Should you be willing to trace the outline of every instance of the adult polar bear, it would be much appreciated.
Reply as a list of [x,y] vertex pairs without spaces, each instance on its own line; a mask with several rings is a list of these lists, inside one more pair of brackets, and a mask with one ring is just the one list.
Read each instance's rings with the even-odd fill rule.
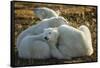
[[[58,32],[59,36],[57,37],[59,37],[58,44],[56,49],[60,51],[58,52],[62,54],[61,55],[63,56],[63,59],[70,59],[74,57],[86,56],[90,56],[93,52],[92,42],[91,39],[91,35],[89,30],[88,27],[87,27],[84,25],[80,26],[79,29],[74,28],[68,25],[62,25],[60,26],[56,29],[55,28],[51,30],[51,32],[55,30],[59,31]],[[58,54],[57,52],[54,53]],[[59,56],[55,56],[58,57],[59,59]]]

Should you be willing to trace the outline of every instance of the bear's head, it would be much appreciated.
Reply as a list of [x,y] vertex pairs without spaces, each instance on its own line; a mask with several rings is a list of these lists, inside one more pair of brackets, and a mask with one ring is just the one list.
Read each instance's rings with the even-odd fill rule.
[[58,13],[51,9],[44,7],[39,7],[41,8],[36,8],[33,10],[36,16],[41,20],[53,17],[58,17]]
[[57,28],[46,28],[48,29],[44,29],[44,33],[43,38],[49,42],[57,42],[59,36],[59,32],[58,32]]

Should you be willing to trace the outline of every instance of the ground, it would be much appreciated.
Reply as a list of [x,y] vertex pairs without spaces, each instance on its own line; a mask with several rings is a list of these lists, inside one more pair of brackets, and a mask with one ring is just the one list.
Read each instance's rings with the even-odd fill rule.
[[[14,13],[15,14],[14,19],[15,26],[14,30],[15,29],[13,34],[15,34],[11,37],[13,37],[12,40],[12,55],[14,59],[13,64],[16,66],[20,66],[20,65],[22,66],[31,65],[52,64],[57,64],[61,63],[59,64],[66,63],[80,63],[89,62],[93,62],[97,61],[97,15],[96,11],[97,13],[97,8],[94,6],[82,6],[68,5],[64,5],[56,4],[58,5],[53,4],[49,4],[33,3],[19,2],[15,2],[14,7],[15,8]],[[34,7],[35,8],[37,7],[47,7],[52,9],[56,11],[58,10],[60,11],[60,15],[64,17],[64,18],[68,20],[69,24],[70,25],[76,28],[77,28],[81,25],[87,25],[85,26],[89,27],[90,30],[92,35],[92,42],[94,51],[93,55],[92,55],[89,57],[86,56],[82,57],[73,58],[72,60],[57,60],[53,58],[53,59],[40,60],[28,59],[23,59],[19,58],[17,53],[16,44],[15,46],[17,36],[24,30],[32,25],[36,24],[36,21],[40,21],[39,20],[35,15],[33,11]]]

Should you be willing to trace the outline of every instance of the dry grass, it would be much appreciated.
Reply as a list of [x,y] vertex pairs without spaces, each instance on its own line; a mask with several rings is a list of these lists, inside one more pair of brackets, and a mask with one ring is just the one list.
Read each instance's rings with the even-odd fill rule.
[[[88,62],[97,61],[97,36],[96,32],[97,34],[97,30],[96,26],[97,28],[96,12],[96,7],[88,6],[79,6],[63,5],[47,4],[35,3],[17,2],[16,1],[14,6],[15,8],[14,12],[15,14],[15,20],[14,18],[15,26],[14,38],[15,37],[13,40],[13,46],[12,44],[13,50],[13,55],[12,55],[14,58],[14,65],[17,66],[33,65],[48,64],[52,64],[67,63],[73,63]],[[62,16],[68,20],[70,25],[76,28],[83,24],[89,27],[90,30],[92,35],[92,42],[94,50],[94,52],[92,56],[88,57],[87,56],[74,58],[71,60],[60,60],[52,59],[42,60],[26,59],[20,59],[17,54],[17,50],[15,45],[17,36],[24,30],[32,25],[36,24],[35,22],[39,20],[39,19],[35,17],[33,10],[34,8],[39,7],[41,6],[42,7],[47,7],[52,9],[56,11],[59,10],[61,12],[61,16]]]

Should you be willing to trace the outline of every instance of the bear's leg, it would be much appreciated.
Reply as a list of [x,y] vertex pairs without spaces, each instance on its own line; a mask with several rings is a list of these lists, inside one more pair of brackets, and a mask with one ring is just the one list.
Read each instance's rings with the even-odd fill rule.
[[87,41],[89,49],[88,51],[89,51],[87,55],[91,55],[93,52],[92,44],[91,35],[90,31],[88,27],[84,25],[83,25],[79,27],[79,30],[82,31],[85,36],[86,39],[85,40]]

